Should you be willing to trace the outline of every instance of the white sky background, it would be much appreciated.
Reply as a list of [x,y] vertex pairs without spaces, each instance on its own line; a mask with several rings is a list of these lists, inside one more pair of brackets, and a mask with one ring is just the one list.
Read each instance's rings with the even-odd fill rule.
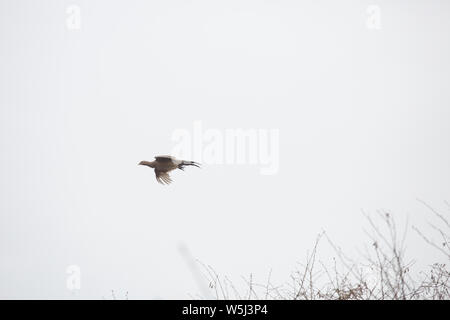
[[[401,222],[407,215],[411,223],[423,227],[432,218],[417,197],[442,210],[450,192],[450,2],[442,1],[232,1],[0,1],[0,6],[0,178],[0,298],[111,298],[111,288],[120,299],[128,290],[130,298],[187,298],[201,292],[179,250],[180,244],[188,247],[193,256],[239,283],[251,272],[264,283],[271,267],[274,282],[288,281],[290,272],[312,247],[316,235],[323,229],[350,254],[367,240],[362,229],[367,226],[361,210],[374,214],[379,208],[391,211]],[[157,184],[152,170],[136,165],[141,160],[151,160],[154,155],[170,153],[174,145],[171,137],[175,129],[192,129],[196,119],[206,128],[222,130],[237,128],[279,129],[279,174],[262,176],[257,165],[206,165],[200,170],[192,168],[172,174],[175,182],[167,187]],[[411,231],[408,252],[422,266],[442,258]],[[81,289],[73,293],[66,288],[66,267],[74,264],[81,267]],[[66,8],[73,3],[81,8],[81,30],[66,29]],[[381,31],[366,28],[367,5],[378,4],[381,10]],[[332,258],[332,251],[324,245],[321,255],[326,259]]]

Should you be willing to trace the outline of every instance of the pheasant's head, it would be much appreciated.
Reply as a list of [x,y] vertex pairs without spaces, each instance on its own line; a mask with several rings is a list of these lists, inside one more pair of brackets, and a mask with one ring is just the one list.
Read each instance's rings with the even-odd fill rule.
[[141,161],[137,164],[139,165],[143,165],[148,166],[153,168],[154,167],[153,162],[145,161]]

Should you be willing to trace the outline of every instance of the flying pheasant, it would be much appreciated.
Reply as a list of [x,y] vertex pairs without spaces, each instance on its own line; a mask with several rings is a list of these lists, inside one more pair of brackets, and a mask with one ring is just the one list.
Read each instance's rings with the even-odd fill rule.
[[169,172],[178,168],[179,169],[184,170],[184,166],[195,166],[200,168],[200,164],[193,161],[179,160],[171,156],[164,155],[162,156],[156,156],[154,161],[142,161],[137,165],[144,165],[154,169],[157,181],[162,184],[170,184],[172,181],[168,173]]

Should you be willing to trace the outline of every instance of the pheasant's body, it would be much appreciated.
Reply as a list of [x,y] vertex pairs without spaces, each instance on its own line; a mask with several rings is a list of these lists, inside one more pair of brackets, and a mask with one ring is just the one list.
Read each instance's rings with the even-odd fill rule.
[[172,181],[168,173],[169,172],[178,168],[179,169],[184,170],[184,166],[193,166],[200,167],[199,164],[193,161],[179,160],[171,156],[156,156],[154,161],[141,161],[138,165],[145,165],[149,167],[154,168],[156,178],[159,183],[164,184],[168,184],[172,182]]

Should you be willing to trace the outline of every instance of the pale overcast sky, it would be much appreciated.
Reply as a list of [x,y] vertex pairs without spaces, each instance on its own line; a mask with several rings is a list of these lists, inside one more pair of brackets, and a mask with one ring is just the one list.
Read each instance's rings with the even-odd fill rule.
[[[353,253],[366,239],[363,228],[367,226],[362,211],[373,214],[378,210],[388,210],[402,221],[408,216],[411,224],[425,225],[430,216],[417,197],[443,211],[450,192],[450,1],[334,1],[238,0],[100,1],[0,0],[0,173],[0,298],[111,298],[111,288],[120,299],[128,290],[130,298],[188,298],[202,291],[180,247],[187,248],[192,256],[241,284],[241,277],[251,273],[263,282],[271,268],[273,281],[284,282],[312,246],[317,234],[324,230],[342,247]],[[202,169],[191,168],[171,174],[175,182],[169,186],[158,185],[152,171],[136,164],[160,154],[170,154],[176,146],[172,135],[180,130],[193,132],[196,123],[221,134],[236,129],[275,130],[279,133],[277,152],[278,170],[270,175],[261,174],[261,164],[204,164]],[[412,233],[408,239],[409,254],[422,266],[443,258]],[[67,289],[67,266],[75,265],[81,269],[81,290]],[[324,245],[322,256],[330,260],[333,252]]]

